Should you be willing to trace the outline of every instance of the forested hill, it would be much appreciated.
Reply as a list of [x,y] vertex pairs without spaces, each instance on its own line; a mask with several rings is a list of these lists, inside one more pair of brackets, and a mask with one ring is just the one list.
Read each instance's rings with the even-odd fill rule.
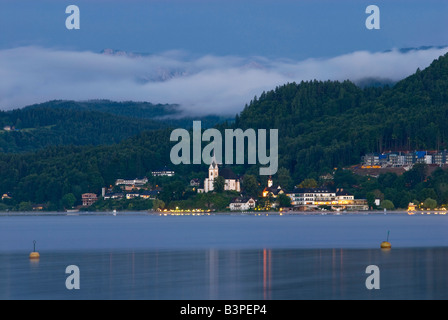
[[[115,102],[104,100],[95,100],[86,102],[64,101],[55,101],[34,105],[21,109],[4,112],[0,112],[0,152],[21,152],[38,150],[50,146],[74,145],[78,146],[89,145],[109,145],[121,142],[125,139],[135,136],[142,132],[170,127],[189,127],[192,123],[192,118],[183,117],[179,107],[175,105],[155,105],[144,102]],[[227,118],[215,116],[202,117],[204,127],[213,126]],[[14,128],[8,132],[5,127]]]
[[[107,114],[94,111],[84,111],[67,109],[49,108],[43,106],[41,107],[29,108],[0,113],[0,151],[5,152],[19,152],[35,150],[50,146],[67,145],[89,145],[112,144],[119,142],[126,138],[136,135],[143,131],[163,128],[163,124],[158,121],[134,119]],[[10,131],[2,130],[6,127],[14,127],[14,130]]]
[[193,120],[201,120],[203,127],[212,127],[219,123],[226,121],[233,121],[233,116],[217,115],[205,115],[198,117],[185,113],[179,105],[175,104],[153,104],[149,102],[137,102],[131,101],[119,102],[107,100],[71,101],[65,101],[51,101],[41,104],[30,106],[26,109],[44,108],[69,110],[78,111],[92,111],[122,117],[137,119],[146,119],[155,120],[159,122],[163,122],[163,125],[176,128],[178,127],[187,128],[191,126]]
[[147,102],[135,102],[131,101],[125,102],[118,102],[107,100],[70,101],[62,100],[55,100],[44,103],[32,105],[24,109],[48,108],[53,109],[59,109],[83,111],[93,111],[115,115],[141,119],[154,119],[160,117],[176,115],[180,113],[179,106],[177,105],[163,104],[154,104]]
[[[216,127],[221,130],[231,127],[243,128],[279,129],[279,170],[275,180],[281,175],[290,187],[309,177],[316,178],[336,168],[359,163],[360,157],[366,153],[385,150],[448,149],[448,55],[433,62],[427,69],[420,71],[391,87],[372,87],[363,89],[348,81],[343,82],[317,81],[287,84],[265,93],[251,101],[236,118],[234,124],[223,123]],[[49,147],[41,151],[18,154],[0,152],[0,194],[11,193],[15,202],[50,203],[57,207],[64,195],[72,193],[79,200],[82,193],[91,192],[100,193],[102,187],[112,185],[117,178],[132,178],[151,175],[151,171],[166,165],[172,167],[176,172],[175,182],[169,181],[164,187],[166,195],[182,195],[191,178],[205,178],[207,166],[189,165],[171,166],[170,151],[174,143],[170,142],[171,128],[158,130],[150,130],[118,143],[107,146],[69,146]],[[0,120],[9,119],[9,123],[1,122],[2,125],[15,125],[22,129],[19,134],[30,134],[29,141],[43,137],[34,133],[46,126],[51,127],[47,133],[60,127],[61,136],[53,135],[53,139],[59,139],[78,126],[77,134],[84,133],[85,142],[92,144],[101,134],[106,141],[111,141],[115,130],[131,130],[139,124],[154,129],[161,124],[152,120],[121,116],[105,112],[67,108],[34,106],[23,110],[0,114]],[[253,165],[231,167],[238,174],[258,174]],[[398,192],[395,197],[386,196],[393,200],[401,198],[408,202],[414,200],[414,193],[404,197]],[[265,184],[264,177],[258,177],[261,188]],[[18,133],[3,131],[0,136]],[[394,187],[391,183],[384,185],[385,189]],[[27,133],[26,126],[34,127]]]
[[280,165],[290,170],[294,178],[299,179],[324,173],[338,166],[345,166],[359,163],[361,156],[370,152],[390,150],[444,149],[448,146],[448,60],[448,54],[434,61],[427,69],[420,71],[391,87],[362,89],[351,82],[316,81],[287,84],[254,98],[236,118],[235,127],[246,128],[279,128]]

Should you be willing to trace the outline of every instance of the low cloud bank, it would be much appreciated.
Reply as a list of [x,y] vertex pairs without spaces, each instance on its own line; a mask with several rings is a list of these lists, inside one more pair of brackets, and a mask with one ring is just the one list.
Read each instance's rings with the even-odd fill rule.
[[413,50],[405,52],[394,50],[388,52],[374,53],[361,51],[326,59],[310,59],[299,61],[280,59],[273,60],[262,57],[212,56],[192,57],[182,51],[174,51],[153,55],[139,55],[115,52],[110,50],[100,53],[67,51],[37,47],[22,47],[0,51],[0,108],[4,110],[12,109],[56,99],[73,100],[107,99],[117,101],[146,101],[154,103],[179,104],[186,113],[194,115],[217,114],[236,114],[255,96],[289,82],[297,82],[311,80],[350,80],[355,81],[366,78],[379,78],[397,81],[415,72],[417,68],[424,69],[435,59],[448,52],[448,48],[437,48],[425,50]]

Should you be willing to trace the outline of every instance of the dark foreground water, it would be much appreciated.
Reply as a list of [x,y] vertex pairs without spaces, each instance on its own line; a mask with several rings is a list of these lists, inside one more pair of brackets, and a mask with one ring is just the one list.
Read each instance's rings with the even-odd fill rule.
[[[169,299],[180,300],[213,299],[239,300],[354,299],[448,299],[448,216],[373,215],[367,216],[280,216],[259,217],[237,216],[183,217],[159,217],[143,215],[113,216],[0,216],[0,299]],[[366,268],[370,265],[377,265],[380,272],[380,290],[367,290],[366,285]],[[75,265],[80,269],[80,290],[66,289],[66,266]],[[37,240],[37,248],[41,255],[39,262],[33,262],[28,259],[33,240]],[[378,248],[385,238],[389,229],[393,249],[388,252]]]

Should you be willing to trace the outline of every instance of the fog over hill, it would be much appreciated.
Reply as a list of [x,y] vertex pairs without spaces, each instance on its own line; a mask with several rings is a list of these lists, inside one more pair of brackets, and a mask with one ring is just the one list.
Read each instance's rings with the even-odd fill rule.
[[3,110],[18,108],[33,104],[54,100],[66,100],[83,101],[95,99],[105,99],[115,101],[146,101],[155,104],[166,104],[179,105],[182,110],[190,115],[225,114],[238,114],[251,99],[265,91],[287,83],[314,80],[349,80],[361,83],[366,79],[385,79],[391,83],[398,81],[414,73],[418,68],[424,69],[435,59],[448,52],[448,47],[425,47],[413,49],[395,49],[385,52],[375,52],[359,51],[323,59],[310,59],[299,61],[288,59],[273,59],[257,56],[248,57],[236,56],[218,56],[214,55],[194,56],[184,51],[175,51],[147,54],[139,54],[116,50],[104,50],[100,53],[85,51],[68,51],[39,47],[21,47],[0,51],[0,67],[3,76],[0,81],[0,105]]

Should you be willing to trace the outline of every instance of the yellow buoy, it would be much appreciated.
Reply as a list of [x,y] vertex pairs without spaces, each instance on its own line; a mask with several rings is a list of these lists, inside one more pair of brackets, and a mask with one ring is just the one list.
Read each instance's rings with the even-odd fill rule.
[[29,258],[32,259],[38,259],[40,258],[40,254],[37,252],[31,252]]
[[40,258],[40,254],[37,252],[36,251],[35,247],[36,241],[33,241],[34,247],[34,248],[33,252],[30,253],[29,258],[32,259],[38,259]]
[[391,243],[386,241],[383,241],[381,244],[381,248],[384,249],[391,249]]

